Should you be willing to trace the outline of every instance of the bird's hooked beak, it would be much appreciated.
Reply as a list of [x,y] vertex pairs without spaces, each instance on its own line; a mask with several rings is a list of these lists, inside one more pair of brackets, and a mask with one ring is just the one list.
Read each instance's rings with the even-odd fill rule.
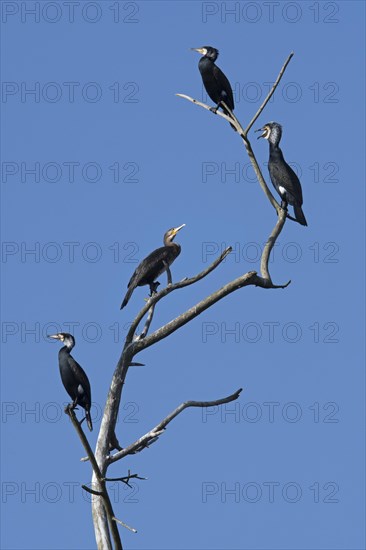
[[205,48],[201,47],[202,48],[191,48],[192,51],[195,51],[201,54],[202,55],[206,55],[207,51]]
[[268,128],[266,127],[262,127],[264,128],[260,128],[254,131],[257,132],[263,132],[263,134],[261,134],[261,135],[257,137],[257,139],[264,138],[266,138],[268,133]]
[[174,237],[183,227],[185,227],[186,224],[182,224],[182,225],[176,228],[174,228],[173,233]]
[[60,334],[56,334],[54,335],[47,335],[48,338],[55,339],[63,341],[63,336]]

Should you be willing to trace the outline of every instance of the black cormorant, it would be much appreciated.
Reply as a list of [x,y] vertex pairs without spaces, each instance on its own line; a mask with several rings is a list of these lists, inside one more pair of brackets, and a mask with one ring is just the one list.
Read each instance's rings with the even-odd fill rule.
[[[202,77],[203,83],[207,93],[216,106],[213,110],[215,113],[220,106],[224,113],[230,116],[229,112],[224,108],[221,102],[223,101],[232,112],[234,109],[234,102],[232,89],[229,81],[225,75],[215,63],[216,59],[218,58],[219,52],[217,49],[210,46],[206,46],[199,48],[193,48],[191,49],[198,52],[203,56],[200,60],[198,66]],[[231,125],[235,131],[235,127]]]
[[88,378],[81,366],[74,360],[70,353],[75,344],[75,339],[70,333],[59,333],[48,337],[59,340],[65,344],[60,350],[58,355],[59,361],[59,366],[62,382],[67,392],[73,401],[71,407],[74,408],[78,405],[85,409],[87,423],[90,431],[93,429],[90,413],[91,401],[91,390]]
[[282,134],[282,129],[281,125],[275,122],[269,122],[257,131],[263,131],[263,133],[258,139],[262,137],[268,140],[270,153],[268,167],[271,180],[275,188],[279,194],[282,200],[281,206],[287,210],[287,204],[293,205],[296,221],[302,225],[307,226],[307,223],[302,208],[303,201],[301,185],[297,175],[290,166],[286,163],[279,145]]
[[155,292],[159,284],[156,280],[173,262],[177,258],[181,251],[181,247],[179,244],[172,242],[179,230],[185,226],[184,224],[176,228],[169,229],[164,236],[164,246],[155,250],[144,259],[137,267],[128,284],[128,289],[124,299],[121,305],[121,309],[126,306],[135,288],[139,286],[149,285],[151,295]]

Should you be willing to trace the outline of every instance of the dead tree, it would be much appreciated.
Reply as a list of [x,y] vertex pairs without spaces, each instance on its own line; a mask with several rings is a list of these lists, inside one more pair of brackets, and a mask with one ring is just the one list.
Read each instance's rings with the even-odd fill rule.
[[[140,452],[158,439],[164,432],[168,424],[179,414],[189,407],[206,407],[223,404],[237,399],[243,390],[239,389],[230,396],[211,401],[186,401],[180,405],[156,426],[125,448],[120,447],[115,430],[124,385],[129,368],[135,365],[134,358],[137,354],[167,337],[222,299],[241,288],[252,285],[266,289],[282,289],[287,287],[290,281],[283,284],[273,284],[268,265],[271,251],[285,224],[288,215],[275,199],[265,181],[254,154],[248,137],[248,133],[275,91],[292,57],[292,52],[284,64],[272,88],[263,103],[245,129],[241,125],[233,113],[225,105],[228,115],[218,111],[214,113],[234,126],[243,142],[259,183],[270,203],[277,213],[277,221],[264,247],[260,262],[260,275],[255,271],[250,271],[229,282],[163,326],[149,334],[149,330],[157,304],[168,294],[191,285],[204,278],[217,268],[231,251],[230,246],[208,267],[196,275],[173,284],[169,284],[159,292],[153,294],[136,316],[127,334],[121,354],[113,375],[102,419],[95,452],[91,448],[81,426],[72,410],[67,411],[86,451],[93,470],[92,481],[92,488],[83,485],[84,489],[92,494],[92,512],[97,546],[99,550],[123,549],[118,525],[123,526],[131,531],[137,532],[115,516],[108,492],[108,482],[118,480],[128,485],[131,479],[145,479],[129,472],[126,476],[118,478],[107,478],[108,466],[120,460],[128,455]],[[186,95],[177,95],[209,111],[213,112],[209,106]],[[137,335],[137,326],[147,316],[142,332]]]

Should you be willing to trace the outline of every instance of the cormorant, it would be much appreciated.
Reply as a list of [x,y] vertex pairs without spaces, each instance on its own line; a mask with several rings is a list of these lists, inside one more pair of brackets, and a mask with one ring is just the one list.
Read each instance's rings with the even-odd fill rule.
[[287,210],[287,204],[293,205],[296,221],[302,225],[307,227],[307,223],[302,208],[303,201],[301,185],[297,175],[293,170],[286,162],[283,156],[282,151],[279,146],[282,134],[282,126],[275,122],[271,122],[256,131],[264,131],[258,138],[264,138],[268,140],[270,153],[268,167],[271,180],[275,188],[279,194],[282,200],[281,207]]
[[65,344],[60,350],[58,355],[59,361],[59,366],[62,382],[67,392],[73,401],[70,408],[74,409],[78,405],[85,409],[86,420],[90,431],[93,429],[90,413],[91,401],[91,390],[88,378],[81,366],[74,360],[70,353],[75,344],[75,339],[70,333],[59,333],[48,337],[59,340]]
[[[227,106],[232,112],[234,109],[234,102],[232,89],[229,81],[225,75],[215,63],[216,59],[218,58],[219,52],[217,49],[210,46],[206,46],[199,48],[191,48],[203,56],[198,63],[199,70],[201,74],[204,86],[208,95],[215,104],[216,102],[216,107],[212,109],[215,113],[220,106],[224,113],[230,116],[230,113],[222,106],[221,101],[225,102]],[[231,124],[232,128],[236,131],[235,127]]]
[[[156,280],[163,272],[168,270],[173,261],[177,258],[181,251],[181,246],[173,241],[179,230],[185,226],[184,224],[176,228],[169,229],[164,236],[164,246],[157,249],[147,256],[137,267],[128,284],[128,289],[120,309],[124,308],[127,304],[135,288],[139,286],[149,285],[151,295],[155,292],[159,284]],[[169,281],[169,274],[168,276],[168,283]]]

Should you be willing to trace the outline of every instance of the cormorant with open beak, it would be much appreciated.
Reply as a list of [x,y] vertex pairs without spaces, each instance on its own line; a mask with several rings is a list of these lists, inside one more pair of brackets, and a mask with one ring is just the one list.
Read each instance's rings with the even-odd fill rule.
[[[229,116],[231,115],[222,104],[223,101],[232,112],[234,109],[234,102],[232,89],[229,81],[225,75],[215,63],[216,59],[218,58],[219,52],[217,49],[210,46],[206,46],[199,48],[190,48],[193,50],[198,52],[203,56],[198,63],[199,70],[201,74],[204,86],[207,93],[216,106],[213,110],[215,113],[220,106],[224,113]],[[231,125],[235,131],[235,126]]]
[[70,333],[58,333],[47,337],[59,340],[65,344],[60,350],[58,355],[59,361],[59,366],[62,382],[67,392],[73,401],[69,408],[75,409],[78,404],[85,409],[85,416],[89,430],[92,431],[92,422],[90,414],[91,402],[91,390],[89,381],[85,372],[82,368],[71,355],[71,351],[75,345],[75,339]]
[[279,146],[282,134],[282,129],[281,125],[275,122],[270,122],[265,125],[256,132],[263,131],[262,135],[257,138],[267,139],[269,143],[269,158],[268,167],[271,180],[273,185],[279,194],[282,200],[281,207],[287,210],[287,204],[293,205],[296,220],[300,225],[307,226],[307,222],[304,215],[302,208],[303,201],[301,184],[298,177],[291,167],[285,161],[282,151]]
[[157,249],[148,255],[137,267],[128,284],[128,289],[124,299],[121,305],[121,309],[126,306],[135,288],[138,286],[150,285],[150,296],[155,292],[159,284],[156,280],[164,271],[167,271],[168,277],[168,284],[171,283],[169,267],[181,252],[181,246],[173,241],[176,235],[185,225],[184,224],[176,228],[169,229],[164,236],[164,246]]

